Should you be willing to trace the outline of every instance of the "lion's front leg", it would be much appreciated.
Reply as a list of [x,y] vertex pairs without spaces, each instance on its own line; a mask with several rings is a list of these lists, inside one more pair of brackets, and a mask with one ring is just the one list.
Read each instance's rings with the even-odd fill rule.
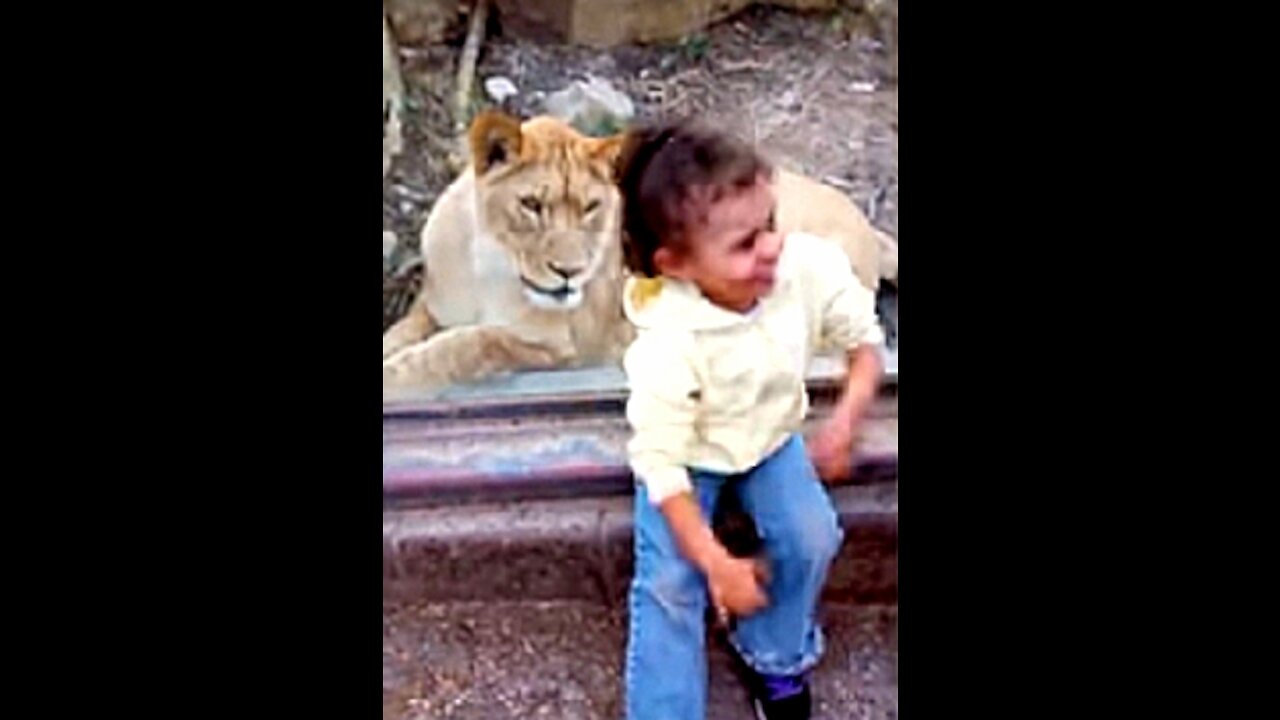
[[876,228],[875,232],[879,254],[880,277],[892,283],[896,288],[898,279],[898,241],[885,232]]
[[412,304],[408,312],[383,334],[383,349],[382,354],[384,361],[403,349],[420,342],[432,335],[438,328],[420,296]]
[[565,364],[570,358],[569,354],[550,343],[521,336],[507,329],[498,327],[463,327],[443,331],[423,342],[404,348],[383,361],[383,388],[399,388],[436,389],[449,385],[477,380],[504,372],[553,368]]

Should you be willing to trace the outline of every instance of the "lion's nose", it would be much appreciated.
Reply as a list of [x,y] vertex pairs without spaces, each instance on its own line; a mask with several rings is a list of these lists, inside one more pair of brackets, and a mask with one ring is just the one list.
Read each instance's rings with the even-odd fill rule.
[[548,262],[548,267],[555,273],[566,279],[582,273],[585,268],[579,265],[570,266],[560,265],[554,262]]

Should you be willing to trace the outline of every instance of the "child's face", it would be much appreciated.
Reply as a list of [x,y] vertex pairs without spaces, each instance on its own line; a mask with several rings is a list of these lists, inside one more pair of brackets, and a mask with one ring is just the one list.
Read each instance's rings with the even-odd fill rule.
[[655,258],[664,274],[695,283],[706,297],[715,304],[740,312],[748,310],[773,288],[777,263],[783,244],[783,236],[777,232],[774,223],[775,198],[767,179],[761,177],[749,188],[726,195],[710,206],[705,223],[697,225],[690,230],[686,252],[672,252],[663,247]]

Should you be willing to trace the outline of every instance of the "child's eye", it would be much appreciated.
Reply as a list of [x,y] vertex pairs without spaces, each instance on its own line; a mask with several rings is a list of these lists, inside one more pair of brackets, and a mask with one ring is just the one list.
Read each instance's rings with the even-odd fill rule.
[[737,244],[736,249],[740,251],[749,251],[753,249],[756,241],[756,235],[753,235],[745,239]]

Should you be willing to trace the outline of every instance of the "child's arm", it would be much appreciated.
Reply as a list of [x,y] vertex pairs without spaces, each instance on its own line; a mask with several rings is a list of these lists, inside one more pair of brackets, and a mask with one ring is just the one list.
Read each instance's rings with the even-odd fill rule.
[[760,586],[762,568],[752,560],[732,557],[716,538],[690,493],[680,493],[664,500],[660,508],[683,555],[706,576],[713,605],[722,616],[727,613],[742,616],[748,615],[764,606],[767,600]]
[[848,371],[843,392],[831,415],[809,444],[810,454],[821,477],[829,482],[847,479],[850,473],[853,447],[861,420],[877,391],[883,370],[879,352],[884,338],[876,317],[873,293],[858,282],[839,250],[823,248],[831,257],[814,265],[813,270],[820,297],[823,336],[848,349]]
[[876,395],[883,372],[883,366],[878,347],[871,345],[858,345],[849,352],[849,369],[843,393],[833,413],[833,417],[843,417],[855,423],[862,417],[865,410]]
[[700,390],[699,381],[687,358],[691,339],[672,333],[641,332],[629,347],[623,360],[629,391],[625,414],[632,431],[627,447],[630,466],[638,481],[643,484],[650,502],[658,508],[669,497],[693,490],[687,469],[688,451],[696,442],[697,400]]
[[628,350],[624,362],[630,392],[627,404],[627,417],[634,433],[628,443],[628,453],[633,473],[644,486],[649,500],[663,515],[682,555],[706,576],[713,601],[719,611],[745,615],[763,606],[765,598],[756,581],[756,566],[752,561],[733,558],[716,538],[696,502],[686,466],[686,450],[696,439],[698,381],[687,361],[685,338],[646,333],[638,337]]
[[861,420],[875,395],[882,372],[882,365],[878,351],[874,346],[860,345],[849,352],[849,369],[844,390],[831,415],[825,422],[809,445],[810,454],[821,478],[829,482],[847,479],[851,471],[851,461],[853,446]]

